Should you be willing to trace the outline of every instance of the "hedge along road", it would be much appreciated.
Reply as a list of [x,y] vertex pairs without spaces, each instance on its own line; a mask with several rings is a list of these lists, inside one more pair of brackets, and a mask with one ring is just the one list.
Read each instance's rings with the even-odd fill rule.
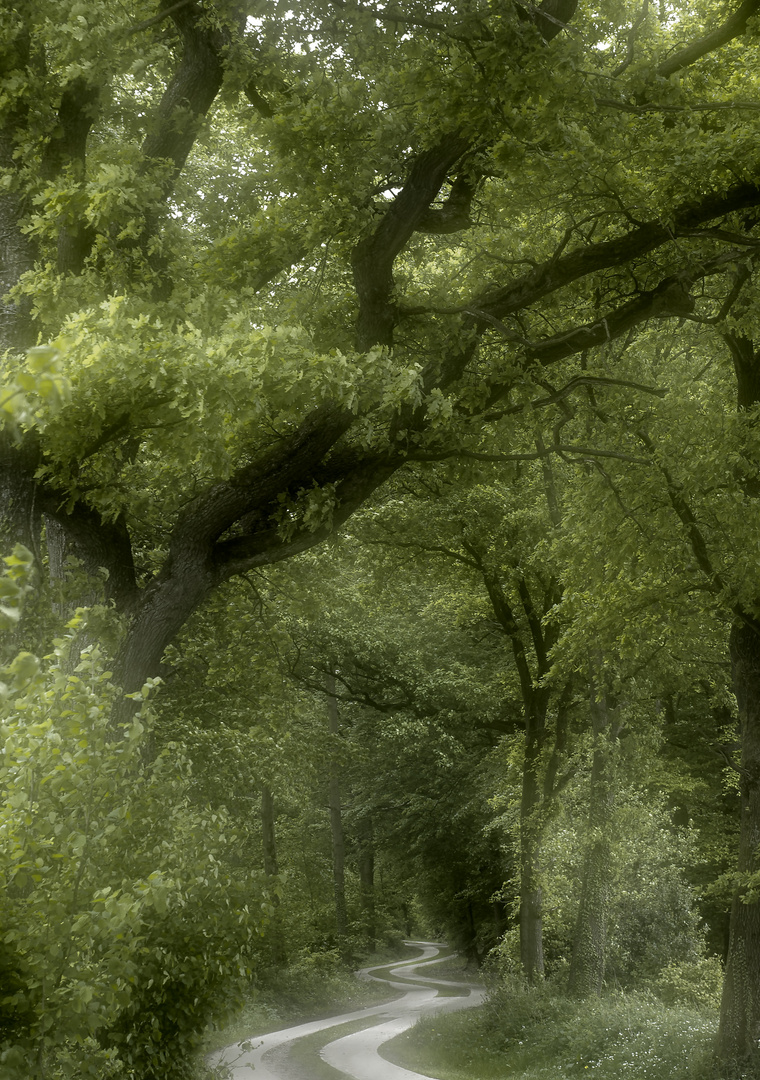
[[445,946],[434,943],[408,941],[405,945],[422,949],[421,954],[407,961],[361,969],[357,977],[384,982],[391,988],[402,991],[402,996],[388,1003],[277,1031],[227,1047],[209,1057],[209,1064],[226,1066],[233,1080],[292,1080],[292,1070],[280,1065],[281,1054],[276,1053],[297,1040],[340,1025],[367,1020],[368,1026],[361,1030],[329,1042],[321,1048],[321,1057],[331,1066],[355,1080],[429,1080],[418,1073],[398,1067],[380,1056],[379,1047],[416,1023],[421,1016],[477,1006],[483,1001],[484,992],[478,984],[434,978],[417,972],[452,958],[453,954],[439,955]]

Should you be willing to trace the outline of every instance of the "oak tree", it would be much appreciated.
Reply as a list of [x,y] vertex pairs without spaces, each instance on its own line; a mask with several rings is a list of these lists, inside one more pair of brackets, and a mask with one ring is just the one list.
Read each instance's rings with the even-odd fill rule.
[[[55,339],[64,355],[50,369],[71,391],[56,414],[32,400],[27,419],[0,433],[1,538],[9,549],[22,540],[58,581],[68,560],[77,559],[125,617],[114,673],[126,692],[139,690],[187,619],[223,582],[253,568],[287,559],[321,542],[409,460],[484,453],[481,441],[493,427],[509,439],[511,418],[543,396],[567,398],[590,385],[601,396],[617,378],[614,344],[645,325],[667,335],[676,319],[697,317],[724,328],[740,379],[740,402],[754,403],[754,309],[749,302],[738,333],[729,323],[738,298],[752,296],[760,199],[753,96],[758,0],[662,4],[659,12],[620,1],[580,10],[575,0],[363,3],[346,0],[289,5],[251,0],[18,0],[0,9],[0,278],[0,339],[9,385],[28,383],[27,349]],[[732,648],[745,735],[748,818],[756,816],[757,628],[752,606],[736,601]],[[726,1014],[725,1053],[751,1054],[758,1007],[747,984]],[[741,903],[736,912],[738,964],[758,954],[757,904]],[[550,452],[572,455],[559,429]],[[683,513],[695,555],[702,558],[696,530]]]

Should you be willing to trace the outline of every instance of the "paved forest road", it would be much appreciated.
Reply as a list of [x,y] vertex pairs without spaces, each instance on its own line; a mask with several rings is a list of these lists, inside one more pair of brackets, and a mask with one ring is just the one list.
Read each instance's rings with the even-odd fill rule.
[[[234,1044],[211,1056],[210,1063],[226,1063],[233,1080],[294,1080],[293,1070],[284,1062],[282,1050],[297,1039],[322,1031],[329,1033],[330,1028],[354,1021],[366,1021],[368,1026],[359,1031],[326,1043],[321,1050],[321,1057],[331,1066],[356,1080],[419,1080],[422,1075],[393,1065],[380,1056],[378,1050],[382,1044],[413,1025],[421,1016],[475,1006],[483,1000],[483,992],[479,985],[435,978],[435,964],[451,959],[451,954],[440,955],[443,946],[433,943],[408,941],[406,945],[421,951],[412,959],[365,969],[358,973],[359,977],[386,982],[390,988],[402,991],[402,995],[392,1002],[251,1038],[244,1044]],[[305,1075],[298,1080],[310,1080]]]

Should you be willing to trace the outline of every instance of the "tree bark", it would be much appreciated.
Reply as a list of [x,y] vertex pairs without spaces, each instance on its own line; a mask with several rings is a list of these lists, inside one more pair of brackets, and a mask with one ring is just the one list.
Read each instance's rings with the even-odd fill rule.
[[[330,751],[329,805],[333,863],[333,886],[335,906],[336,930],[341,951],[345,951],[347,938],[347,909],[345,891],[345,842],[342,817],[340,766],[334,747]],[[338,739],[340,732],[340,721],[337,700],[335,694],[335,677],[330,672],[326,677],[326,683],[328,714],[328,729],[333,743]]]
[[760,903],[747,894],[747,878],[760,870],[758,851],[760,844],[760,624],[747,616],[734,624],[730,636],[730,652],[733,686],[738,705],[741,754],[740,779],[741,813],[737,886],[732,903],[729,946],[723,990],[717,1048],[719,1061],[727,1070],[736,1067],[746,1069],[745,1075],[756,1075],[760,1065]]
[[[727,1072],[737,1067],[748,1069],[747,1076],[760,1070],[760,904],[747,893],[747,878],[760,870],[758,847],[760,843],[760,623],[737,604],[736,619],[728,637],[733,689],[738,708],[740,755],[740,828],[736,890],[733,897],[717,1047],[718,1062]],[[760,402],[760,355],[751,339],[730,332],[724,336],[732,357],[737,384],[737,410],[744,415]],[[758,497],[753,458],[749,451],[747,475],[743,478],[745,495],[749,501]]]

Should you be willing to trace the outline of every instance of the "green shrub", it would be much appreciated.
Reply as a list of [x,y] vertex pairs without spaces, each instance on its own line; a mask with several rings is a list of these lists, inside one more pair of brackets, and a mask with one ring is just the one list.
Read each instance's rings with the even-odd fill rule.
[[669,1004],[682,1004],[716,1010],[720,1007],[723,979],[723,968],[718,957],[707,957],[693,963],[673,963],[661,971],[652,984],[653,989],[662,1000]]
[[284,968],[271,970],[266,977],[266,991],[272,995],[279,1009],[287,1016],[316,1016],[344,1008],[351,1009],[366,997],[366,986],[362,995],[362,988],[351,970],[346,965],[337,949],[314,950],[305,948]]
[[705,1076],[717,1023],[717,1013],[680,1006],[669,1006],[645,993],[618,992],[578,1002],[556,994],[550,984],[525,988],[513,982],[494,987],[477,1021],[478,1034],[509,1060],[525,1060],[535,1064],[529,1076],[551,1075],[584,1076],[592,1074],[600,1080],[693,1080]]
[[581,1075],[593,1069],[597,1076],[618,1080],[696,1080],[709,1060],[717,1022],[714,1016],[684,1008],[663,1008],[661,1003],[645,996],[629,993],[617,994],[587,1002],[564,1028],[564,1044],[561,1056],[564,1070],[569,1075]]
[[0,1073],[4,1080],[110,1078],[147,1080],[186,1077],[199,1032],[229,1005],[230,988],[247,977],[252,946],[268,911],[267,900],[250,876],[237,881],[227,870],[236,841],[226,817],[189,806],[187,771],[178,748],[170,748],[152,762],[146,761],[149,716],[145,707],[123,730],[114,730],[110,718],[116,693],[96,647],[84,649],[73,672],[68,657],[78,629],[74,624],[46,662],[22,653],[5,672],[0,692],[0,938],[3,961],[0,970]]

